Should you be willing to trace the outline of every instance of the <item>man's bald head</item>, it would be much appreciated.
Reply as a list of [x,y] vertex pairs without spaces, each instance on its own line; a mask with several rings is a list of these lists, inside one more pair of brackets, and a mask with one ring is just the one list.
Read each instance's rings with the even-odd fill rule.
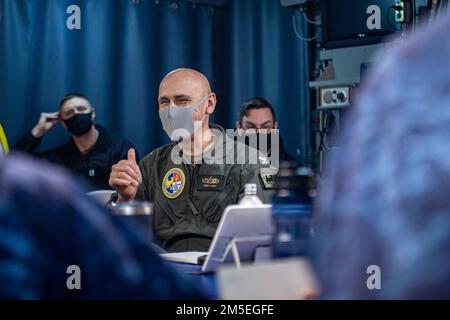
[[170,106],[171,104],[181,107],[188,107],[198,102],[204,101],[205,102],[194,111],[193,120],[201,120],[206,115],[205,123],[207,123],[209,119],[209,115],[213,113],[216,105],[216,95],[211,92],[211,88],[208,79],[201,73],[195,70],[186,68],[180,68],[168,73],[162,80],[160,84],[158,101],[160,110]]
[[163,91],[169,87],[172,91],[173,89],[180,90],[181,88],[185,88],[188,90],[193,90],[197,92],[202,96],[205,96],[211,93],[211,88],[208,80],[205,75],[195,70],[187,68],[181,68],[172,71],[167,74],[162,80],[159,87],[160,95],[161,97],[161,91]]

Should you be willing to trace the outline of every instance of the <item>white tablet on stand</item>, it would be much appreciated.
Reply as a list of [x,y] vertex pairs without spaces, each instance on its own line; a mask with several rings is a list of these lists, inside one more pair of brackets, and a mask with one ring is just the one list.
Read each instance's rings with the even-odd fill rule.
[[210,272],[215,270],[222,264],[234,263],[236,267],[240,267],[242,262],[252,262],[256,260],[266,260],[270,259],[271,245],[274,229],[271,212],[272,205],[262,205],[247,207],[236,205],[226,207],[216,232],[209,249],[208,254],[202,268],[202,272]]

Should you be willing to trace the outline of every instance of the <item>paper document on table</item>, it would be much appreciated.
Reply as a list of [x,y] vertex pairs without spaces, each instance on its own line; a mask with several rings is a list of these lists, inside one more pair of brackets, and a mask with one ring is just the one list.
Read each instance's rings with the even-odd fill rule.
[[249,265],[240,268],[226,267],[219,269],[217,277],[219,293],[220,299],[229,300],[280,300],[303,299],[313,299],[319,297],[320,293],[320,286],[318,280],[310,262],[304,258],[289,258]]
[[177,262],[192,264],[202,264],[208,253],[209,252],[204,252],[193,251],[189,252],[185,252],[167,253],[163,253],[159,255],[166,260],[170,261]]

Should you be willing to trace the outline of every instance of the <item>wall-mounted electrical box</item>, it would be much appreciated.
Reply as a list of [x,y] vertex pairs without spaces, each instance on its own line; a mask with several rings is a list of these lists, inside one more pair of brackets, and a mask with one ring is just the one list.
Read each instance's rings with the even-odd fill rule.
[[319,88],[320,92],[320,103],[319,108],[328,108],[345,107],[349,106],[350,102],[350,86],[341,86],[339,87],[327,87]]

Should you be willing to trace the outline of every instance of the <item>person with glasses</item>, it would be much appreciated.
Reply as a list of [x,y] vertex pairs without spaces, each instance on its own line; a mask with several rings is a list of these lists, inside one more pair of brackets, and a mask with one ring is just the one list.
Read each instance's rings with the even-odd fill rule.
[[[251,135],[252,134],[256,134],[258,138],[256,141],[259,141],[265,137],[267,140],[266,150],[260,150],[260,144],[258,143],[258,149],[263,152],[267,153],[267,156],[271,156],[271,135],[273,131],[278,129],[278,123],[273,106],[266,100],[260,97],[254,97],[244,102],[241,106],[236,124],[236,129],[241,134]],[[299,164],[297,159],[286,151],[282,138],[279,135],[278,139],[279,147],[279,161],[290,161]]]
[[[77,175],[82,177],[90,183],[91,189],[109,189],[108,181],[112,166],[119,161],[127,158],[128,149],[135,147],[127,140],[109,132],[106,128],[94,123],[96,114],[87,97],[79,93],[71,93],[64,96],[60,103],[59,111],[52,113],[42,113],[38,122],[32,130],[23,135],[15,145],[14,149],[27,152],[57,164],[63,165]],[[71,139],[64,145],[42,152],[35,152],[45,134],[49,132],[59,122],[71,135]]]

